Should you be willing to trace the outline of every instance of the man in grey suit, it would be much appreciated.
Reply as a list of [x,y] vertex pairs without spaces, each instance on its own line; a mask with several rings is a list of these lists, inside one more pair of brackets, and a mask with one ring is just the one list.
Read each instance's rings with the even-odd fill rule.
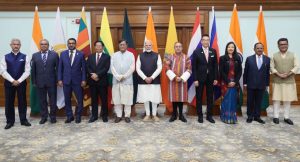
[[[44,39],[40,41],[40,51],[33,54],[32,59],[32,81],[33,85],[37,87],[37,92],[40,100],[41,108],[41,119],[40,124],[44,124],[47,120],[49,114],[51,123],[56,123],[56,111],[57,105],[56,107],[57,95],[57,73],[59,58],[57,53],[49,50],[49,44],[48,40]],[[48,112],[48,108],[47,95],[49,96],[50,108],[50,115]]]

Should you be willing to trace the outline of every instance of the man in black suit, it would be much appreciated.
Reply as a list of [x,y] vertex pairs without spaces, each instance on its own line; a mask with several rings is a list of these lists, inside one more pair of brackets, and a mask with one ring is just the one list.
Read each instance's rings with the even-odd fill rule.
[[202,103],[202,99],[204,86],[206,86],[207,108],[207,114],[206,118],[209,122],[214,123],[215,123],[214,119],[212,118],[213,98],[213,85],[215,85],[219,82],[217,81],[218,73],[218,69],[217,56],[216,51],[212,48],[209,47],[209,44],[210,40],[209,35],[205,34],[203,35],[202,36],[201,41],[202,47],[195,50],[192,55],[192,74],[194,77],[194,84],[196,88],[196,105],[198,117],[198,121],[199,123],[203,123]]
[[261,102],[262,102],[264,92],[269,85],[270,71],[270,58],[264,55],[263,56],[264,47],[262,43],[255,43],[254,48],[255,54],[251,56],[247,57],[245,65],[244,73],[243,77],[244,89],[247,89],[247,123],[251,123],[253,120],[263,124],[265,123],[260,117]]
[[102,117],[103,122],[107,122],[108,120],[108,103],[107,99],[108,85],[108,78],[107,74],[110,67],[110,57],[109,55],[104,53],[103,51],[104,47],[104,43],[101,41],[96,41],[94,44],[95,49],[96,53],[89,55],[86,65],[87,67],[88,79],[88,83],[90,87],[90,90],[92,102],[92,115],[89,121],[90,124],[98,119],[98,98],[100,94],[101,103],[102,103],[100,116]]
[[[39,123],[43,124],[48,121],[47,120],[49,114],[50,118],[50,122],[52,123],[56,123],[56,116],[57,88],[57,73],[59,58],[57,53],[49,50],[49,43],[47,39],[44,39],[40,41],[40,51],[33,54],[32,59],[32,81],[33,85],[37,87],[37,92],[40,100],[41,108],[41,119]],[[48,108],[47,95],[49,96],[50,108],[50,115],[48,112]]]

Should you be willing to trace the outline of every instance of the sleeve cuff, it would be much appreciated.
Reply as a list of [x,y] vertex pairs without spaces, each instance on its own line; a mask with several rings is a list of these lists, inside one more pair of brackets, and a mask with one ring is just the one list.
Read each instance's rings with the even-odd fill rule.
[[170,70],[169,69],[166,73],[166,74],[171,81],[177,76],[174,74],[175,73]]
[[181,75],[181,79],[185,82],[187,81],[191,74],[189,74],[191,73],[187,71],[185,72]]

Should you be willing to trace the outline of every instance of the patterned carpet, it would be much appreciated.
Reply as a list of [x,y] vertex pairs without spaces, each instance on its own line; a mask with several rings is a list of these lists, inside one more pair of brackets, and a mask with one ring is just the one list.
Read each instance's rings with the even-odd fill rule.
[[[35,118],[29,119],[32,124],[29,128],[21,126],[18,120],[12,128],[8,130],[4,130],[5,122],[4,109],[0,108],[0,161],[10,162],[11,161],[25,162],[34,161],[61,161],[65,162],[72,161],[96,161],[101,162],[110,161],[114,162],[125,161],[151,161],[155,162],[159,161],[186,162],[212,162],[216,161],[229,162],[293,162],[300,161],[300,109],[294,107],[291,111],[291,117],[296,125],[290,126],[284,123],[281,118],[279,125],[272,124],[272,117],[264,117],[266,124],[262,125],[255,122],[248,124],[245,121],[245,116],[238,118],[239,123],[235,125],[231,125],[223,124],[216,115],[216,124],[210,124],[205,119],[203,124],[199,124],[196,117],[187,117],[189,123],[183,123],[179,121],[172,123],[168,122],[168,116],[162,117],[160,122],[142,122],[143,108],[137,108],[138,116],[134,117],[129,125],[123,121],[118,124],[113,123],[113,119],[110,119],[108,124],[100,121],[90,124],[87,123],[88,119],[84,118],[81,124],[64,124],[64,118],[58,119],[58,123],[54,124],[47,123],[44,125],[38,125],[39,119]],[[158,113],[163,114],[164,109],[160,108]],[[269,108],[267,113],[272,114],[272,108]]]

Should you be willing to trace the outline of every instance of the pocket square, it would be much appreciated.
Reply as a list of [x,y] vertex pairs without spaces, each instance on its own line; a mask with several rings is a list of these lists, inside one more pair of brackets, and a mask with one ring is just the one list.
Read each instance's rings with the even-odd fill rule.
[[214,55],[210,56],[213,57],[214,57]]
[[19,61],[24,61],[24,59],[20,59]]

